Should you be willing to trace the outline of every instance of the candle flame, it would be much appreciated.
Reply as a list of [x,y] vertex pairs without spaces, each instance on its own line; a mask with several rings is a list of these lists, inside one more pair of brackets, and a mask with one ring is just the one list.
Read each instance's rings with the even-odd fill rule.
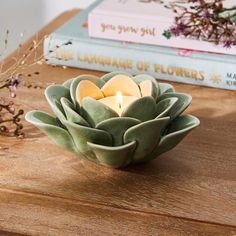
[[116,96],[116,102],[121,110],[123,102],[123,97],[121,91],[117,91]]

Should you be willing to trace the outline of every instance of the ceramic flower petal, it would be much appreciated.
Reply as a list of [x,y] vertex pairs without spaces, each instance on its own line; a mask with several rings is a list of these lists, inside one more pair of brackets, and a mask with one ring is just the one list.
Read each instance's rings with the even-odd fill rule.
[[46,134],[58,145],[71,151],[83,158],[97,163],[111,167],[118,168],[139,162],[149,161],[155,158],[162,153],[169,150],[174,147],[194,128],[199,125],[199,120],[191,115],[179,116],[191,102],[191,96],[183,93],[176,93],[171,85],[164,83],[159,83],[151,76],[143,74],[133,77],[127,73],[119,72],[112,72],[99,78],[92,75],[84,75],[68,80],[61,85],[53,85],[48,87],[45,92],[46,97],[56,116],[55,118],[43,112],[35,111],[27,113],[26,119],[42,130]]
[[130,77],[131,78],[133,77],[129,74],[125,72],[124,72],[114,71],[116,72],[111,72],[106,74],[99,79],[104,80],[102,81],[107,82],[115,76],[118,75],[124,75]]
[[55,143],[62,148],[64,148],[72,152],[74,152],[78,153],[73,140],[69,132],[58,126],[57,119],[44,112],[36,111],[32,111],[27,113],[26,117],[25,117],[27,121],[33,124],[41,130]]
[[81,107],[83,99],[84,98],[88,96],[97,100],[100,99],[104,98],[104,96],[100,89],[92,82],[88,80],[83,80],[78,84],[76,94],[76,100],[80,105]]
[[171,91],[171,93],[175,92],[175,91],[172,85],[165,83],[159,83],[160,91],[160,95],[164,94],[165,93],[170,93]]
[[96,161],[96,157],[87,144],[87,142],[95,143],[97,144],[111,146],[112,144],[112,138],[110,134],[102,130],[95,129],[75,124],[65,120],[65,124],[69,132],[73,138],[75,145],[80,152],[81,153],[89,159],[89,160]]
[[116,118],[113,118],[103,121],[96,126],[96,129],[103,130],[109,133],[112,137],[113,142],[113,146],[119,146],[123,144],[123,137],[125,132],[131,127],[141,123],[142,122],[138,120],[133,118],[125,117],[120,117]]
[[148,96],[152,96],[153,90],[153,85],[151,81],[149,80],[144,80],[146,81],[142,81],[139,85],[140,90],[142,98],[143,97]]
[[107,82],[101,89],[105,97],[111,96],[115,96],[117,92],[118,91],[119,91],[124,95],[128,96],[141,97],[140,91],[138,86],[133,80],[133,79],[125,75],[116,75]]
[[53,111],[60,120],[61,122],[64,118],[65,120],[65,113],[60,101],[61,98],[64,97],[68,99],[70,99],[70,91],[66,87],[59,85],[50,85],[45,91],[45,95],[49,104],[51,107]]
[[162,100],[158,103],[156,108],[157,110],[158,115],[157,115],[156,119],[163,117],[168,116],[170,115],[170,111],[171,109],[175,104],[178,100],[178,98],[176,97],[169,97],[171,98],[167,98]]
[[160,139],[161,135],[166,127],[169,121],[169,117],[164,117],[166,118],[162,118],[155,120],[147,121],[138,125],[134,126],[127,130],[125,134],[124,135],[124,143],[128,143],[134,141],[138,142],[137,143],[137,147],[134,153],[133,157],[133,161],[137,162],[142,160],[143,159],[150,153],[151,153],[158,143]]
[[97,77],[98,76],[90,75],[81,75],[76,78],[72,80],[74,81],[71,83],[70,90],[70,95],[73,102],[76,106],[80,107],[79,104],[76,99],[77,91],[77,87],[80,82],[84,80],[86,80],[90,81],[99,87],[103,85],[104,84],[106,83],[104,82]]
[[149,120],[153,119],[156,117],[157,113],[156,107],[156,103],[153,97],[147,96],[148,97],[144,97],[140,98],[132,103],[123,111],[122,116],[123,117],[131,117],[139,120],[143,122]]
[[177,102],[172,106],[169,112],[169,115],[171,119],[172,120],[176,118],[178,116],[188,107],[192,99],[192,97],[190,95],[182,93],[167,93],[163,94],[158,98],[157,103],[158,103],[163,100],[167,98],[175,97],[178,98]]
[[74,109],[74,105],[67,99],[63,97],[62,99],[61,97],[61,103],[66,115],[67,120],[74,123],[89,127],[89,125],[87,121],[77,112]]
[[94,153],[98,160],[100,164],[110,167],[117,168],[123,167],[127,165],[131,162],[133,152],[136,146],[136,142],[134,141],[121,146],[119,146],[113,147],[100,145],[88,142],[88,145]]
[[146,161],[154,159],[162,153],[166,152],[170,150],[175,147],[178,143],[180,143],[185,136],[193,129],[197,127],[200,123],[199,119],[191,115],[184,115],[175,119],[171,124],[166,134],[162,138],[157,146],[154,150],[149,156],[146,160]]
[[89,123],[92,127],[94,127],[99,123],[103,121],[111,118],[118,117],[118,114],[113,110],[107,106],[100,102],[92,98],[88,97],[87,97],[83,99],[83,105],[82,110],[83,116]]
[[70,89],[71,85],[72,81],[73,83],[74,78],[70,79],[64,82],[62,85],[67,88]]
[[152,92],[151,96],[156,100],[159,95],[160,91],[159,85],[154,77],[153,77],[149,75],[143,74],[138,74],[140,75],[136,75],[133,79],[138,85],[139,83],[139,85],[147,80],[152,82]]

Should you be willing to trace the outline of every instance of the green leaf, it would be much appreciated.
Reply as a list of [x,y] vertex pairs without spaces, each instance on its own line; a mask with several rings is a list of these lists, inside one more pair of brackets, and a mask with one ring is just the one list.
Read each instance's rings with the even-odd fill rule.
[[89,97],[85,97],[82,102],[83,106],[82,109],[83,117],[87,120],[85,121],[89,122],[92,127],[94,127],[99,123],[110,118],[118,117],[118,114],[113,110],[109,107],[102,103],[94,99]]
[[67,88],[70,89],[71,83],[73,82],[74,78],[73,78],[71,79],[70,79],[64,82],[62,85]]
[[149,120],[153,119],[157,116],[157,112],[156,105],[154,98],[150,96],[146,96],[138,99],[129,105],[122,113],[122,117],[131,117],[139,120],[143,122]]
[[159,83],[160,91],[160,95],[164,94],[165,93],[175,92],[175,91],[172,85],[171,85],[167,83]]
[[236,12],[231,18],[232,21],[235,22],[236,22]]
[[172,121],[174,119],[182,113],[189,105],[192,99],[191,95],[182,93],[164,93],[158,98],[157,103],[158,103],[163,100],[167,98],[171,98],[175,97],[179,99],[173,104],[173,105],[169,111],[169,113],[168,113]]
[[134,154],[134,161],[138,162],[143,160],[147,155],[151,153],[158,143],[165,128],[169,121],[169,117],[164,117],[166,118],[162,118],[145,122],[132,127],[128,129],[124,135],[124,143],[128,143],[133,141],[137,141],[137,146],[135,151]]
[[171,32],[169,31],[171,30],[165,30],[162,35],[167,39],[170,39],[172,36]]
[[176,97],[169,97],[171,98],[167,98],[160,101],[157,105],[157,111],[158,115],[157,115],[156,119],[159,118],[163,117],[168,116],[170,115],[170,111],[171,109],[177,101],[179,99]]
[[57,123],[57,119],[44,112],[38,111],[32,111],[27,113],[25,117],[27,121],[31,123],[37,127],[41,130],[55,143],[62,148],[64,148],[72,152],[74,152],[78,153],[73,140],[71,136],[68,131],[60,127]]
[[88,142],[94,143],[102,145],[111,146],[112,144],[112,139],[110,135],[106,132],[102,130],[99,130],[79,125],[72,123],[68,121],[65,121],[65,124],[68,130],[73,138],[75,144],[80,153],[81,153],[89,160],[97,162],[96,161],[96,157],[92,151],[91,150],[87,143]]
[[109,133],[112,137],[113,142],[113,146],[119,146],[123,144],[124,143],[123,140],[124,133],[131,127],[141,123],[142,122],[138,120],[133,118],[125,117],[119,117],[117,118],[112,118],[104,121],[100,123],[96,126],[96,130],[97,129],[103,130]]
[[61,85],[52,85],[48,87],[47,87],[45,91],[45,95],[47,100],[53,111],[63,124],[63,120],[65,119],[65,113],[60,101],[61,98],[64,97],[68,99],[69,101],[70,97],[70,90],[67,88]]
[[74,110],[74,105],[67,99],[63,97],[61,99],[61,103],[66,115],[68,121],[85,126],[89,126],[88,122],[79,114]]
[[191,115],[182,115],[184,116],[180,116],[173,121],[170,126],[166,134],[162,138],[160,142],[154,150],[149,156],[146,160],[150,160],[154,159],[161,154],[170,150],[180,143],[185,136],[193,129],[197,127],[200,123],[199,119]]
[[136,146],[136,142],[134,141],[124,145],[113,147],[101,145],[96,144],[88,142],[88,145],[93,151],[97,158],[100,164],[110,167],[117,168],[123,167],[127,165],[132,161],[133,151],[134,151]]

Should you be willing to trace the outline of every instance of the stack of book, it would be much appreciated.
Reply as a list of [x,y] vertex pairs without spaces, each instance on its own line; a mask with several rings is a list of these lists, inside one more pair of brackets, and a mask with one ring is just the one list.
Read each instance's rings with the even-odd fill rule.
[[86,9],[82,11],[57,30],[49,37],[45,39],[44,46],[44,54],[49,64],[59,65],[110,72],[111,71],[123,71],[133,74],[147,73],[152,75],[157,79],[201,85],[232,90],[236,90],[236,47],[225,48],[220,45],[215,45],[210,42],[178,37],[167,39],[163,33],[170,26],[174,16],[172,11],[161,4],[162,1],[130,0],[99,0]]

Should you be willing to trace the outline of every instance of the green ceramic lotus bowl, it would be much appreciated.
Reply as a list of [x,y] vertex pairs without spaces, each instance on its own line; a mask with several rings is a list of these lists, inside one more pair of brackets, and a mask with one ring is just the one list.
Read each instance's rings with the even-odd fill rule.
[[[193,129],[199,125],[199,120],[195,117],[191,115],[181,115],[191,102],[191,96],[183,93],[177,93],[171,85],[166,83],[159,83],[152,77],[144,74],[133,77],[125,73],[116,72],[112,72],[100,78],[92,75],[82,75],[76,78],[68,80],[62,85],[52,85],[47,88],[45,92],[45,96],[55,115],[54,117],[47,113],[40,111],[31,111],[26,114],[26,120],[40,129],[55,143],[62,148],[66,149],[76,154],[80,157],[99,164],[115,168],[120,168],[131,164],[150,161],[173,148]],[[121,89],[123,94],[129,96],[137,96],[136,100],[127,106],[120,115],[113,109],[99,101],[100,96],[105,97],[112,94],[122,76],[127,80]],[[89,88],[83,85],[87,83]]]

